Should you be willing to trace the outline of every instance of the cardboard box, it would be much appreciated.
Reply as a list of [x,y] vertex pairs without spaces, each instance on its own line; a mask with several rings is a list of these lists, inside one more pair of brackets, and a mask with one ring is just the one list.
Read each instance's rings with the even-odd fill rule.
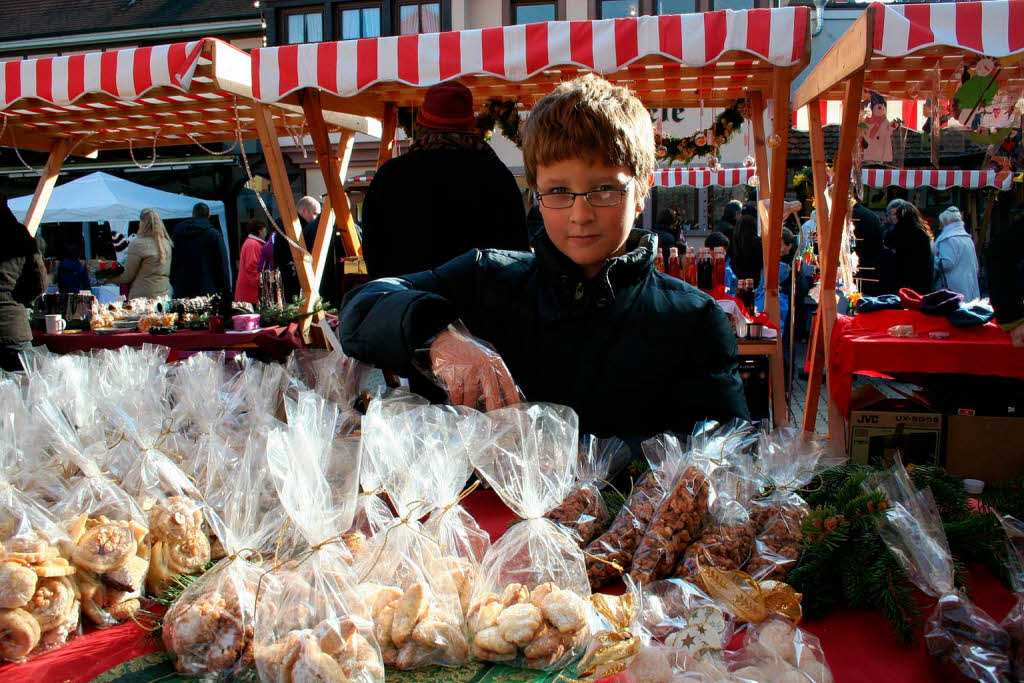
[[989,483],[995,484],[1024,475],[1024,417],[997,417],[974,415],[949,415],[946,448],[946,470],[959,477],[980,479]]
[[905,464],[939,464],[942,445],[943,415],[929,407],[923,397],[888,398],[871,385],[856,389],[851,396],[850,433],[850,457],[852,462],[860,464],[886,465],[886,457],[899,452]]

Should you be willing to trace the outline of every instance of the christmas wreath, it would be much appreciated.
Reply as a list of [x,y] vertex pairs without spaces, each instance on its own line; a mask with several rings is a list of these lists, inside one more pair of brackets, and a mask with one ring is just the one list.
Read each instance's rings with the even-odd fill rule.
[[[521,147],[520,120],[516,102],[512,100],[495,99],[490,100],[481,112],[476,115],[475,128],[480,131],[485,140],[490,140],[496,127],[500,129],[502,135],[514,143],[517,147]],[[415,107],[401,107],[398,111],[398,124],[405,133],[408,138],[412,139],[415,119]]]
[[668,159],[668,165],[677,162],[685,164],[698,157],[717,156],[717,149],[727,143],[739,130],[748,113],[745,101],[739,100],[718,114],[709,129],[698,131],[691,136],[682,138],[656,135],[657,154],[660,159]]

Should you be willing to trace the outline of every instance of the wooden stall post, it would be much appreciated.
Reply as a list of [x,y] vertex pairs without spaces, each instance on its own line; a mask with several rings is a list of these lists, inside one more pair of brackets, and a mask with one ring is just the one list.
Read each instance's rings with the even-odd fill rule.
[[[255,103],[255,122],[270,177],[271,185],[281,213],[282,228],[287,236],[294,244],[290,242],[289,246],[296,268],[298,278],[307,303],[312,299],[316,290],[311,286],[314,278],[312,259],[309,254],[298,248],[295,244],[304,245],[301,227],[273,120],[273,113],[267,105]],[[304,339],[307,343],[311,341],[310,330],[311,319],[307,317],[302,320],[301,328]]]
[[30,235],[35,236],[58,178],[60,170],[71,146],[71,140],[67,138],[59,138],[52,144],[47,162],[38,183],[31,203],[25,218],[24,224],[28,230]]
[[393,157],[395,145],[395,138],[397,130],[397,104],[390,102],[385,105],[384,113],[382,119],[382,132],[377,165],[378,169],[387,161]]

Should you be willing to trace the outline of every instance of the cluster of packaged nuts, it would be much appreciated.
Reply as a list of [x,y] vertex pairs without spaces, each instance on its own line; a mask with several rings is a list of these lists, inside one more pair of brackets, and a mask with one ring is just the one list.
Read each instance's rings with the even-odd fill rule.
[[547,669],[559,662],[569,653],[576,652],[587,643],[590,633],[588,619],[589,604],[573,591],[560,589],[550,581],[530,590],[522,584],[514,583],[508,585],[500,596],[490,592],[482,595],[474,601],[469,610],[467,620],[472,639],[471,652],[475,659],[495,662],[515,660],[520,654],[525,658],[525,667]]
[[361,633],[350,617],[321,620],[314,628],[290,631],[283,639],[271,645],[257,648],[255,655],[262,679],[271,683],[290,683],[294,681],[318,681],[342,683],[353,681],[365,681],[384,680],[384,671],[377,650]]
[[698,574],[700,567],[713,567],[724,570],[737,570],[742,568],[749,558],[754,538],[754,530],[750,524],[720,524],[706,527],[699,538],[686,549],[677,571],[677,575],[699,583]]
[[375,584],[360,584],[359,589],[374,621],[374,632],[385,664],[404,670],[414,669],[433,663],[442,663],[452,666],[464,664],[468,659],[469,647],[463,631],[461,615],[453,613],[442,600],[433,599],[430,588],[417,581],[404,591],[394,587]]
[[547,513],[545,517],[570,529],[574,530],[578,536],[581,547],[585,546],[593,540],[607,524],[608,510],[600,491],[592,482],[584,482],[565,498],[560,505]]
[[80,599],[73,577],[75,570],[60,554],[58,548],[41,539],[29,537],[17,537],[7,541],[0,551],[0,659],[17,661],[57,648],[64,644],[78,628],[80,621]]
[[695,540],[707,517],[708,487],[704,474],[697,465],[692,464],[685,467],[673,484],[670,491],[661,502],[634,555],[630,576],[635,582],[643,584],[669,576],[689,544]]
[[104,515],[91,516],[83,512],[65,526],[70,539],[66,553],[78,570],[76,577],[81,597],[83,611],[96,625],[107,626],[133,618],[140,607],[140,600],[149,568],[151,550],[148,537],[148,529],[134,520],[113,520]]
[[926,627],[925,638],[929,653],[946,660],[977,680],[1011,681],[1011,639],[1007,631],[984,612],[957,593],[950,593],[940,597]]
[[809,513],[809,509],[799,496],[792,494],[783,499],[772,497],[753,503],[752,523],[758,531],[752,555],[745,570],[757,580],[773,579],[783,581],[799,558],[802,544],[802,523]]
[[585,547],[587,573],[592,588],[600,588],[621,578],[623,571],[630,567],[636,549],[655,513],[655,509],[665,492],[657,471],[650,470],[638,480],[609,529]]

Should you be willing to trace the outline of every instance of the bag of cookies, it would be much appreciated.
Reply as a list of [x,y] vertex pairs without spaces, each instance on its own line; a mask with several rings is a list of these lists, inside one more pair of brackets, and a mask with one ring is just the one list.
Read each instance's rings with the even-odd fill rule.
[[236,461],[218,460],[215,465],[226,471],[218,478],[230,483],[212,505],[216,509],[209,521],[224,550],[224,558],[190,584],[169,608],[163,620],[162,629],[163,643],[174,659],[176,670],[184,674],[218,679],[229,678],[254,666],[253,643],[256,612],[256,595],[261,579],[269,586],[273,576],[262,577],[267,568],[274,565],[273,547],[288,517],[280,505],[267,466],[265,447],[246,449]]
[[5,479],[4,473],[12,471],[11,452],[0,453],[0,577],[0,660],[22,661],[60,647],[80,630],[80,602],[74,576],[76,570],[61,553],[60,548],[67,543],[68,537],[49,512]]
[[343,489],[333,495],[323,471],[321,454],[330,451],[338,414],[337,407],[312,392],[299,392],[286,429],[272,429],[267,440],[267,466],[295,535],[300,536],[296,554],[282,567],[279,556],[273,581],[264,580],[256,597],[256,619],[253,655],[262,681],[313,680],[347,680],[367,683],[384,681],[384,669],[369,613],[356,589],[343,536],[353,521],[358,485],[358,456],[350,461],[348,478],[335,484]]
[[783,428],[775,432],[760,435],[755,469],[762,479],[762,485],[770,492],[767,496],[754,499],[751,504],[750,516],[757,533],[753,552],[745,570],[757,580],[771,579],[783,581],[799,558],[802,545],[802,524],[811,511],[797,491],[808,485],[819,471],[840,462],[828,456],[823,442],[794,428]]
[[590,588],[584,557],[572,532],[543,516],[566,498],[575,484],[574,465],[578,456],[578,418],[570,408],[548,404],[519,404],[480,415],[483,429],[488,430],[482,446],[471,453],[472,464],[501,498],[523,521],[512,526],[486,553],[467,615],[473,658],[544,670],[558,670],[581,655],[589,642],[591,630]]
[[929,654],[953,665],[969,678],[981,681],[1009,681],[1011,676],[1011,639],[1005,630],[955,586],[953,562],[941,517],[929,489],[917,490],[898,457],[893,467],[879,475],[873,486],[887,497],[890,506],[877,521],[879,534],[893,555],[916,586],[937,601],[924,626],[924,637]]
[[26,403],[34,407],[50,402],[65,415],[84,445],[89,446],[105,439],[105,427],[98,410],[99,398],[96,389],[93,364],[88,356],[78,354],[58,355],[35,352],[26,370],[30,380],[26,396]]
[[146,584],[148,595],[158,596],[172,584],[177,576],[200,574],[211,560],[210,530],[208,524],[210,513],[200,492],[190,479],[162,450],[165,432],[144,429],[116,406],[109,406],[113,426],[124,436],[123,455],[125,460],[122,488],[136,500],[148,520],[151,555]]
[[[435,519],[434,528],[428,530],[417,521],[436,509],[442,495],[457,497],[457,493],[441,494],[442,479],[450,491],[459,491],[470,471],[466,449],[466,433],[459,423],[474,420],[472,411],[399,398],[373,400],[364,421],[363,452],[378,462],[382,485],[396,511],[396,521],[372,538],[365,553],[355,567],[366,602],[374,620],[377,638],[385,664],[405,671],[435,665],[458,667],[468,662],[469,647],[466,635],[463,602],[467,604],[475,581],[477,564],[471,539],[458,514]],[[446,543],[457,548],[462,544],[473,559],[457,555]]]
[[168,382],[168,394],[171,405],[170,426],[172,431],[183,434],[197,444],[201,438],[217,432],[223,434],[231,433],[241,428],[238,418],[243,396],[232,389],[241,369],[237,362],[226,363],[224,351],[198,353],[173,366]]
[[714,466],[710,458],[700,449],[685,451],[677,436],[663,434],[644,442],[643,447],[648,459],[662,462],[662,473],[671,476],[663,497],[658,502],[649,526],[638,543],[629,574],[633,581],[642,585],[670,576],[689,544],[696,539],[707,518],[709,497],[711,490],[708,478]]
[[102,448],[102,444],[97,444],[87,452],[82,446],[71,426],[52,404],[45,402],[37,406],[43,421],[55,432],[53,443],[60,444],[62,455],[79,470],[79,474],[72,479],[66,498],[54,507],[53,514],[65,529],[68,539],[63,543],[62,552],[76,569],[74,576],[80,593],[82,611],[93,623],[102,628],[131,619],[138,611],[149,567],[150,549],[148,519],[133,498],[103,474],[90,453]]
[[734,681],[744,682],[767,681],[800,681],[806,683],[832,683],[833,677],[825,658],[825,654],[818,638],[783,618],[774,618],[750,625],[745,634],[743,647],[737,651],[728,653],[726,659],[727,668],[719,671]]
[[585,547],[607,527],[609,514],[602,492],[608,484],[611,470],[623,460],[623,453],[628,454],[629,448],[619,439],[598,440],[594,435],[585,435],[580,442],[579,458],[576,464],[577,484],[571,493],[555,508],[544,515],[549,519],[575,531],[581,547]]

